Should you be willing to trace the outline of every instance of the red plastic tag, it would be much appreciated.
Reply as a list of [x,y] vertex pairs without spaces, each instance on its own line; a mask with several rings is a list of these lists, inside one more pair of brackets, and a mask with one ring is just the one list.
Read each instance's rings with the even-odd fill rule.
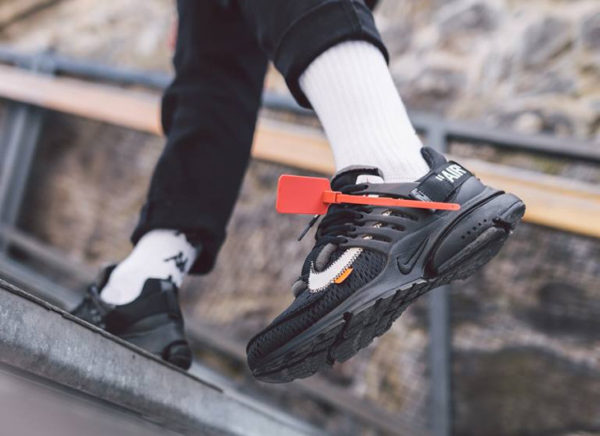
[[278,192],[277,196],[276,209],[279,213],[321,215],[326,213],[329,205],[323,201],[323,193],[331,190],[328,178],[322,178],[298,176],[284,174],[280,176],[278,184]]
[[384,197],[376,197],[345,194],[331,190],[330,183],[327,178],[321,178],[289,175],[285,174],[279,177],[276,209],[279,213],[298,214],[321,215],[326,213],[330,204],[339,204],[343,203],[381,206],[449,210],[459,210],[461,205],[453,203],[432,202]]

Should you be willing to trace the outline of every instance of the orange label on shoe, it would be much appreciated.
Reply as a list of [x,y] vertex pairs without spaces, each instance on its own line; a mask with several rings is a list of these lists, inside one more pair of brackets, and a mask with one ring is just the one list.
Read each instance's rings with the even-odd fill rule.
[[279,213],[298,214],[322,215],[326,213],[329,205],[323,201],[323,193],[330,190],[330,181],[326,178],[321,178],[289,175],[285,174],[279,177],[276,209]]
[[345,194],[331,190],[329,179],[325,178],[298,176],[284,174],[279,177],[276,209],[279,213],[321,215],[326,213],[330,204],[354,204],[395,207],[446,210],[459,210],[461,205],[453,203],[433,202],[385,197],[377,197]]
[[352,267],[349,267],[345,269],[340,276],[335,279],[334,282],[336,284],[340,284],[344,282],[348,276],[352,273],[353,269]]

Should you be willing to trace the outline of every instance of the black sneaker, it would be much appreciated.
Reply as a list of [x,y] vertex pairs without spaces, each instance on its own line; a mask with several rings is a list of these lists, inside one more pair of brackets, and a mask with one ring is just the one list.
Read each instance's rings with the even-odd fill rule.
[[467,278],[496,255],[525,212],[525,204],[514,195],[486,186],[459,164],[447,161],[442,155],[426,147],[422,154],[432,170],[415,183],[383,183],[379,169],[351,167],[340,172],[332,180],[333,190],[356,195],[373,195],[429,201],[460,203],[460,211],[435,211],[424,209],[346,205],[331,205],[316,232],[316,245],[305,261],[300,278],[293,287],[296,300],[264,330],[251,339],[247,347],[248,364],[256,378],[269,382],[287,382],[312,375],[324,366],[348,359],[389,329],[391,325],[416,298],[437,287],[457,279]]
[[98,281],[90,286],[87,294],[78,307],[73,310],[72,314],[154,354],[161,356],[164,360],[186,370],[190,367],[192,359],[192,353],[184,334],[182,314],[178,302],[178,289],[170,280],[156,279],[150,279],[146,280],[140,296],[129,304],[114,306],[101,301],[100,294],[115,266],[111,266],[103,270]]

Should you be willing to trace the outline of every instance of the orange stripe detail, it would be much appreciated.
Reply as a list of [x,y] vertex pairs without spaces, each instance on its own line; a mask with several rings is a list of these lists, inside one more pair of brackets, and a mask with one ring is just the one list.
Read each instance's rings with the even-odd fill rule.
[[460,204],[452,203],[434,202],[430,202],[418,200],[401,199],[386,197],[370,197],[358,195],[343,194],[336,191],[324,191],[322,194],[322,202],[328,204],[339,204],[343,203],[354,204],[361,204],[379,206],[400,207],[445,210],[460,210]]
[[348,267],[339,277],[334,280],[335,285],[336,284],[340,284],[345,281],[346,278],[350,275],[354,268]]

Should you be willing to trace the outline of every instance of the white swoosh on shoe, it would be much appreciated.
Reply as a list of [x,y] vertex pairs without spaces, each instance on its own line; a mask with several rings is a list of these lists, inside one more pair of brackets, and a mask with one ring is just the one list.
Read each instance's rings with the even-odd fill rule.
[[350,267],[362,252],[363,248],[353,247],[348,249],[335,261],[327,268],[323,271],[317,272],[314,268],[314,263],[311,263],[311,266],[308,279],[308,290],[313,293],[321,291],[325,289],[339,277],[341,276],[348,267]]
[[[362,252],[363,248],[353,247],[348,249],[334,262],[326,269],[320,272],[315,271],[314,266],[314,262],[311,263],[308,280],[308,286],[309,292],[314,293],[324,290],[339,277],[343,274],[346,269],[350,267]],[[376,176],[360,175],[357,179],[357,183],[383,183],[383,178]],[[385,211],[382,215],[389,215],[391,211]],[[363,239],[372,239],[372,236],[364,236]],[[382,227],[379,222],[372,227]],[[369,197],[378,197],[378,195],[369,195]]]

